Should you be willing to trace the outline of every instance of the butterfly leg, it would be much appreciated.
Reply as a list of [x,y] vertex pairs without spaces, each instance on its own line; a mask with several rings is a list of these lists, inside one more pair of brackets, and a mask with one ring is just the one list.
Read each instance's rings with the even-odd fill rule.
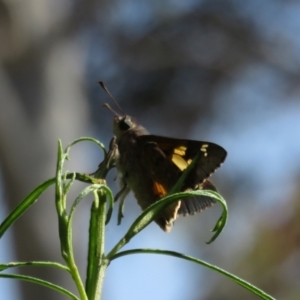
[[124,184],[120,191],[115,195],[114,200],[115,202],[118,201],[118,200],[121,196],[121,200],[120,201],[122,201],[122,199],[126,197],[130,190],[128,186],[125,184]]
[[124,211],[125,199],[128,194],[130,191],[130,189],[124,181],[122,180],[124,185],[123,186],[119,192],[115,195],[114,199],[115,203],[120,197],[120,201],[118,213],[118,225],[122,224],[121,223],[121,221],[124,216],[123,211]]

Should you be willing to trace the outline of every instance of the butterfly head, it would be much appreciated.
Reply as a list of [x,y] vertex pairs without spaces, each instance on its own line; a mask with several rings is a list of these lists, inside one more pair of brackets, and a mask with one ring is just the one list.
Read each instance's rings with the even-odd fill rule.
[[102,81],[99,81],[100,86],[103,88],[117,106],[122,114],[121,116],[106,103],[103,106],[110,110],[114,115],[113,132],[117,139],[120,139],[124,134],[129,132],[136,136],[148,134],[147,130],[143,127],[137,124],[137,122],[129,116],[125,114],[118,103],[111,94],[106,87]]
[[113,125],[113,129],[114,135],[118,138],[122,136],[124,134],[131,130],[133,130],[136,128],[137,124],[131,117],[127,115],[123,116],[115,115]]
[[121,115],[120,115],[111,108],[108,104],[104,104],[104,107],[108,108],[110,111],[114,113],[113,132],[117,139],[121,138],[126,133],[130,132],[137,135],[147,134],[147,132],[142,126],[138,125],[136,121],[130,116],[125,114]]

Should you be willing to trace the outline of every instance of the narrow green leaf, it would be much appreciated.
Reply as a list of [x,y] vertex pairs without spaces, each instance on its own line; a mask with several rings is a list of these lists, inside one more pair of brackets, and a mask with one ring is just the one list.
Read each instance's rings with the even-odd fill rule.
[[33,190],[20,204],[16,207],[0,225],[0,238],[1,238],[8,228],[33,204],[37,201],[41,194],[50,186],[55,183],[55,178],[53,178],[46,181]]
[[94,192],[94,200],[91,212],[91,219],[89,231],[89,237],[88,260],[87,274],[86,281],[86,290],[88,299],[100,299],[102,288],[104,278],[107,266],[109,262],[105,258],[105,233],[106,211],[106,199],[107,193],[101,189]]
[[147,208],[133,223],[125,235],[111,251],[106,257],[109,258],[113,255],[134,237],[138,233],[151,223],[157,216],[160,212],[172,203],[177,201],[186,197],[195,196],[208,196],[213,198],[220,202],[223,208],[222,220],[222,224],[218,226],[218,230],[209,242],[211,242],[220,234],[224,227],[226,223],[227,219],[227,208],[225,200],[218,194],[214,192],[205,190],[197,190],[193,191],[188,191],[174,194],[166,197],[156,202]]
[[103,189],[107,195],[109,199],[109,202],[110,208],[107,214],[108,222],[110,218],[112,213],[113,202],[113,195],[110,189],[104,184],[94,184],[85,188],[78,196],[75,200],[70,210],[69,219],[69,225],[68,223],[69,230],[71,230],[70,227],[72,224],[73,215],[74,215],[76,208],[78,205],[88,194],[97,190]]
[[[36,202],[43,192],[48,189],[48,187],[56,183],[56,178],[52,178],[44,182],[36,188],[13,210],[1,224],[0,227],[0,239],[6,231],[22,214]],[[92,177],[81,175],[83,174],[76,173],[76,180],[80,180],[81,181],[90,183],[90,178]],[[72,178],[73,174],[74,173],[67,174],[67,178]],[[111,199],[109,193],[109,199]],[[110,204],[111,206],[111,201]],[[111,211],[110,214],[111,216]]]
[[219,219],[212,230],[212,232],[216,232],[208,242],[205,243],[209,244],[212,243],[219,235],[223,230],[226,224],[228,216],[228,213],[227,204],[223,197],[218,193],[214,191],[203,190],[203,195],[209,197],[213,198],[219,202],[222,205],[223,209],[221,217]]
[[57,167],[56,168],[56,173],[55,180],[56,178],[55,191],[55,201],[58,214],[59,218],[60,218],[65,215],[66,203],[63,191],[63,177],[62,179],[63,173],[63,166],[66,155],[63,153],[62,144],[60,140],[58,142]]
[[76,264],[75,266],[73,249],[72,230],[72,225],[74,214],[79,203],[90,193],[97,189],[102,185],[92,185],[85,188],[78,196],[75,200],[70,210],[70,213],[68,217],[66,223],[66,227],[62,229],[64,229],[63,233],[60,235],[62,247],[66,255],[65,258],[66,262],[70,268],[71,270],[71,264],[72,266],[72,270],[76,270],[75,271],[77,274],[78,272]]
[[65,183],[67,179],[66,174],[63,177],[63,165],[67,155],[63,152],[62,145],[61,141],[59,139],[58,143],[57,164],[56,168],[55,187],[55,201],[56,209],[58,217],[59,233],[60,242],[61,246],[61,251],[62,257],[66,260],[68,259],[67,244],[68,239],[67,234],[67,226],[68,218],[66,210],[67,205],[66,204],[66,194],[64,194],[64,189]]
[[102,188],[105,190],[108,201],[109,206],[107,212],[105,224],[106,225],[108,224],[111,218],[113,212],[114,204],[114,197],[112,192],[108,186],[104,185],[105,187],[106,188]]
[[[211,197],[215,199],[222,204],[224,210],[227,211],[226,202],[221,201],[222,197],[214,192],[203,190],[197,190],[193,191],[189,191],[178,193],[168,196],[153,204],[144,211],[134,222],[128,231],[126,237],[131,239],[135,235],[147,226],[151,222],[153,221],[160,212],[172,203],[177,201],[186,197],[195,196],[206,196]],[[227,217],[227,212],[222,219],[223,221],[222,226],[218,226],[218,231],[213,238],[215,239],[217,235],[221,232],[225,225]]]
[[97,234],[94,233],[97,232],[98,217],[98,213],[97,210],[99,201],[98,196],[98,194],[96,194],[91,209],[91,213],[89,225],[89,232],[88,257],[87,272],[85,285],[85,289],[88,297],[92,296],[91,295],[93,284],[93,277],[97,268],[97,258],[95,254],[96,248],[98,243],[97,238]]
[[66,147],[65,152],[67,155],[68,157],[71,147],[76,144],[83,141],[89,141],[94,143],[100,147],[104,154],[105,157],[107,154],[107,152],[104,145],[99,141],[93,138],[89,137],[82,137],[75,140]]
[[240,278],[222,269],[199,259],[180,253],[173,251],[164,250],[156,249],[134,249],[120,252],[111,257],[111,261],[115,259],[126,255],[137,254],[155,254],[166,255],[175,257],[187,260],[204,266],[219,273],[224,275],[249,291],[258,296],[262,299],[267,300],[276,300],[274,298],[255,286]]
[[179,179],[178,179],[176,183],[171,189],[168,194],[169,195],[171,195],[175,193],[180,192],[181,189],[188,175],[193,169],[196,165],[199,159],[199,154],[197,154],[193,159],[192,161],[184,171],[181,175]]
[[[86,291],[85,291],[75,262],[73,250],[72,233],[72,223],[74,214],[76,209],[78,205],[88,194],[92,192],[96,193],[103,193],[104,201],[106,201],[106,195],[108,195],[110,203],[111,211],[109,210],[106,216],[105,216],[105,204],[101,204],[104,208],[101,213],[96,209],[94,212],[95,200],[92,207],[92,212],[90,224],[89,259],[92,257],[94,259],[98,258],[97,263],[94,267],[94,264],[90,269],[90,262],[87,263],[89,264],[87,273],[88,279],[92,278],[91,282],[86,285],[88,293],[92,290],[92,292],[97,294],[98,290],[92,289],[89,287],[93,286],[94,280],[97,276],[95,276],[94,270],[96,267],[96,272],[99,268],[99,256],[94,257],[90,252],[96,249],[100,250],[99,246],[100,240],[98,232],[100,227],[104,233],[105,227],[105,220],[109,219],[111,216],[113,201],[113,195],[110,189],[104,184],[94,184],[85,188],[78,196],[75,200],[71,208],[67,223],[65,238],[66,240],[64,249],[66,254],[65,257],[66,262],[70,269],[73,278],[83,299],[87,299]],[[97,233],[96,236],[93,232],[95,225]],[[102,222],[103,220],[103,225],[99,226],[100,218]],[[101,237],[104,238],[104,234],[100,234]],[[97,203],[97,207],[100,205]],[[103,256],[101,253],[101,258]],[[100,213],[101,219],[99,216]],[[101,215],[104,214],[104,217]],[[96,217],[94,216],[96,213]]]
[[69,269],[68,267],[56,262],[42,261],[29,261],[25,262],[13,262],[5,264],[0,264],[0,272],[6,269],[10,268],[27,266],[31,266],[46,267],[55,267],[65,271],[68,271],[69,273]]
[[[64,176],[64,182],[66,182],[66,185],[64,187],[63,193],[67,195],[70,190],[76,178],[76,173],[74,172],[71,173],[65,173]],[[67,182],[67,179],[70,178],[69,182]],[[71,179],[70,177],[71,175]]]
[[72,299],[76,300],[80,300],[78,297],[69,291],[63,288],[62,287],[41,279],[29,276],[12,274],[1,274],[0,272],[0,278],[8,278],[22,280],[37,284],[47,287],[56,291],[67,296]]

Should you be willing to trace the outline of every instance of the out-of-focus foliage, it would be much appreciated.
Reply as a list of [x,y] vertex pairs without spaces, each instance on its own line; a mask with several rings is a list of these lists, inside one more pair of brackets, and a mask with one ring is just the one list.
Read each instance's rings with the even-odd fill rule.
[[[214,181],[229,204],[229,222],[220,238],[208,247],[204,242],[219,212],[214,208],[195,217],[178,220],[172,233],[168,235],[161,232],[153,225],[146,229],[142,238],[133,242],[132,247],[166,248],[197,256],[226,269],[264,289],[278,299],[298,299],[299,233],[299,158],[300,104],[299,100],[300,66],[300,1],[268,0],[264,1],[220,0],[154,1],[120,0],[110,1],[0,0],[0,160],[5,197],[2,201],[9,211],[38,184],[53,175],[55,168],[56,142],[59,137],[66,143],[81,135],[92,135],[107,144],[111,136],[112,114],[100,108],[102,103],[110,101],[96,83],[100,79],[105,82],[126,113],[135,116],[151,133],[217,142],[229,152],[228,159],[214,177]],[[104,297],[110,299],[253,299],[252,295],[217,275],[184,263],[161,258],[145,257],[123,259],[125,264],[110,265],[105,284]],[[59,254],[53,195],[49,193],[48,198],[39,200],[33,210],[15,224],[13,237],[16,260],[56,260]],[[74,152],[70,169],[87,172],[95,171],[101,158],[93,149],[80,149]],[[78,232],[75,241],[83,275],[86,246],[87,212],[77,218]],[[24,299],[52,299],[58,296],[26,283],[21,285]],[[131,215],[140,212],[134,201],[127,201],[123,227],[110,226],[107,233],[113,238],[128,226]],[[61,283],[66,280],[55,273],[47,273],[40,269],[28,273]],[[148,270],[146,275],[140,265]],[[6,244],[2,242],[0,247],[5,248]]]

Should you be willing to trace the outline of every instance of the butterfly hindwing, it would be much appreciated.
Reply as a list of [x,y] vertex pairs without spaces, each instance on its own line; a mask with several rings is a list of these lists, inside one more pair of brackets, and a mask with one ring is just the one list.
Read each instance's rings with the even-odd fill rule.
[[[198,213],[207,208],[212,206],[216,201],[213,198],[205,196],[196,196],[192,197],[184,198],[181,202],[180,209],[179,207],[178,214],[181,215],[185,216],[189,215],[192,215],[196,213]],[[199,189],[204,190],[210,190],[217,191],[216,187],[208,180],[206,180],[200,185]]]

